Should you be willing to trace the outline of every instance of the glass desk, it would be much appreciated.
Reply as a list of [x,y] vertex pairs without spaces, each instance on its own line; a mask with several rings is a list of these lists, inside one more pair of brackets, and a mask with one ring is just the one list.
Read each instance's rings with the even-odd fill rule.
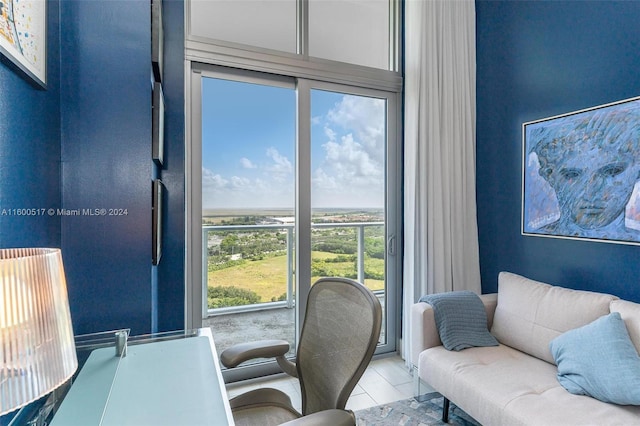
[[[44,423],[53,426],[85,426],[204,425],[225,426],[234,424],[210,329],[204,328],[199,330],[145,336],[129,337],[127,330],[76,337],[76,342],[79,366],[78,371],[72,380],[55,400],[44,405],[52,407],[45,417],[53,419]],[[42,423],[29,421],[34,426]]]

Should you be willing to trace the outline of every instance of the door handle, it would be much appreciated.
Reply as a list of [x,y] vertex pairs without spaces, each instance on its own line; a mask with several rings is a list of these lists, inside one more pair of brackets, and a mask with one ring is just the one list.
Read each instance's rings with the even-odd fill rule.
[[396,239],[395,235],[391,235],[388,239],[387,244],[387,254],[393,256],[396,254]]

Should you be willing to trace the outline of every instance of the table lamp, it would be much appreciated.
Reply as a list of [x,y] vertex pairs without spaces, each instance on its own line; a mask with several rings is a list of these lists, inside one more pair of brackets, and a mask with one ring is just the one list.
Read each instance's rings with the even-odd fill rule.
[[46,395],[68,380],[78,368],[61,253],[59,249],[45,248],[19,248],[15,249],[0,249],[0,416],[24,406]]

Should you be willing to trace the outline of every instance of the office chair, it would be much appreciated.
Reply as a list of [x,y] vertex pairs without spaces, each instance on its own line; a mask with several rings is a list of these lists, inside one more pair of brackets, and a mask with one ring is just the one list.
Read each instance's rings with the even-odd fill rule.
[[382,319],[382,309],[377,297],[362,284],[345,278],[321,278],[313,284],[308,296],[306,312],[295,359],[291,361],[284,357],[289,350],[289,342],[282,340],[267,340],[250,343],[241,343],[225,350],[221,355],[221,363],[228,368],[232,368],[247,360],[257,358],[275,358],[284,372],[299,379],[302,398],[302,414],[294,409],[289,396],[279,390],[267,388],[257,389],[232,398],[230,402],[236,426],[252,425],[325,425],[344,426],[356,424],[353,412],[344,409],[348,398],[371,360],[379,338]]

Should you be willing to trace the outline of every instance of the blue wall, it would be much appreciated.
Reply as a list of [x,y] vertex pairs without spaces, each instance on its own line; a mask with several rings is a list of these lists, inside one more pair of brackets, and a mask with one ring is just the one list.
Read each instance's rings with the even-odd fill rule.
[[46,214],[39,216],[16,216],[13,209],[33,208],[38,209],[60,208],[60,162],[59,51],[59,2],[49,0],[47,9],[48,25],[47,62],[48,90],[39,90],[4,63],[0,63],[0,248],[29,246],[60,247],[60,218]]
[[67,209],[126,209],[126,216],[84,216],[62,217],[62,244],[75,332],[81,333],[130,327],[133,333],[149,332],[151,328],[151,156],[150,8],[147,0],[139,0],[115,3],[108,1],[63,1],[61,5],[61,91],[62,205]]
[[[127,211],[126,216],[66,217],[62,218],[62,238],[73,319],[77,333],[128,327],[136,334],[184,328],[184,164],[183,1],[164,1],[165,70],[163,84],[166,108],[165,159],[163,171],[158,170],[151,160],[151,37],[149,0],[129,0],[125,2],[64,0],[62,4],[61,96],[62,134],[62,203],[65,208],[121,208]],[[159,267],[151,266],[151,179],[160,176],[165,186],[163,253]]]
[[640,303],[640,247],[615,244],[522,236],[520,232],[521,198],[521,126],[524,122],[640,95],[640,2],[612,1],[575,2],[571,1],[538,2],[522,1],[476,1],[477,27],[477,192],[481,271],[483,292],[496,291],[498,272],[505,270],[566,287],[608,292]]
[[[36,89],[4,64],[0,64],[0,246],[45,246],[62,247],[68,286],[74,332],[78,334],[127,327],[135,334],[184,328],[184,104],[183,1],[177,0],[165,1],[165,77],[163,82],[166,107],[165,168],[158,171],[151,161],[151,37],[149,0],[108,1],[61,0],[48,2],[48,87],[46,91]],[[160,265],[154,268],[151,263],[151,182],[153,177],[161,177],[166,186],[164,216],[164,250]],[[54,216],[22,217],[2,215],[2,209],[32,208],[50,209],[126,209],[126,216]]]
[[184,103],[184,4],[182,0],[164,0],[163,5],[164,39],[164,64],[163,87],[165,99],[165,156],[161,177],[166,189],[165,194],[163,256],[158,266],[157,311],[159,330],[172,330],[184,328],[185,310],[184,306],[185,298],[184,277],[185,269],[184,261],[185,253],[185,180]]
[[[59,1],[51,0],[47,4],[47,90],[37,89],[5,62],[0,62],[0,248],[21,247],[61,247],[60,216],[47,214],[48,209],[61,209],[60,178],[60,137],[59,34]],[[16,216],[13,209],[44,209],[44,214],[36,216]],[[8,425],[16,412],[0,417],[0,425]]]

